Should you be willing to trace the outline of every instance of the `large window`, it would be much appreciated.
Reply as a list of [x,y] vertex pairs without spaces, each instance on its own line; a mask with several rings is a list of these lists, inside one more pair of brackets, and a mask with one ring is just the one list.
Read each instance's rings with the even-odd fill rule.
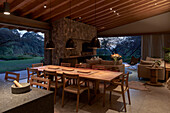
[[137,57],[135,58],[139,58],[141,55],[141,36],[125,36],[123,37],[102,37],[98,38],[100,42],[101,46],[101,48],[97,50],[97,55],[101,57],[106,60],[111,60],[110,55],[114,53],[117,53],[122,56],[124,62],[129,62],[132,56]]
[[0,73],[7,71],[12,71],[24,69],[27,67],[31,66],[32,63],[37,63],[42,62],[44,55],[44,33],[38,32],[37,33],[30,31],[14,29],[11,30],[6,28],[0,28]]

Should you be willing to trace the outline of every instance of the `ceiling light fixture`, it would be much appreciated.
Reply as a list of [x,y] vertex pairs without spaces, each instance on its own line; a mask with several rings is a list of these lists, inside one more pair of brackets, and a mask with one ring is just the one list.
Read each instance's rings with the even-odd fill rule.
[[[94,49],[99,48],[100,48],[100,43],[97,37],[97,33],[96,31],[96,36],[93,38],[92,39],[90,43],[92,48]],[[97,30],[96,19],[96,0],[95,1],[95,26]]]
[[45,3],[44,8],[47,8],[47,5]]
[[116,10],[112,11],[115,13],[116,13]]
[[110,10],[113,10],[111,7]]
[[5,3],[4,1],[4,14],[6,15],[10,15],[10,7],[8,2],[7,1],[7,0],[6,1]]
[[[71,38],[69,38],[66,43],[66,49],[71,49],[69,50],[75,49],[75,45],[73,39]],[[70,1],[70,35],[72,38],[72,29],[71,24],[72,26],[71,22],[72,24],[71,15],[72,12],[71,11],[72,3],[71,5],[71,0]]]
[[79,19],[82,19],[82,17],[79,17]]

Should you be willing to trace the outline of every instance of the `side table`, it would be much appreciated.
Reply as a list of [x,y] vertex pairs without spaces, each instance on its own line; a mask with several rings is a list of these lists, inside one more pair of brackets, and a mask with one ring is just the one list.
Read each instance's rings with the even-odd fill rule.
[[147,82],[147,84],[157,86],[159,86],[164,85],[162,83],[158,82],[158,70],[163,70],[163,68],[161,67],[156,68],[154,67],[147,67],[150,71],[150,80],[151,81]]

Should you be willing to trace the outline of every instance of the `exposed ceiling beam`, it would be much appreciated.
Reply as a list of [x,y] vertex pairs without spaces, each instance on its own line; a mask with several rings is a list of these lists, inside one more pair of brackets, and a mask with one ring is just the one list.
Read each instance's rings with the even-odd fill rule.
[[46,15],[42,16],[40,20],[45,21],[56,16],[57,15],[62,13],[68,10],[70,10],[70,5],[71,7],[71,9],[80,5],[88,1],[89,0],[81,0],[83,1],[78,0],[74,0],[70,3],[69,1],[69,3],[57,8],[58,9],[53,10],[53,12],[49,13]]
[[10,9],[11,7],[10,12],[13,12],[19,8],[20,8],[29,3],[31,3],[31,1],[29,0],[16,0],[12,2],[10,7]]
[[[95,3],[94,5],[95,1],[94,3],[95,0],[91,0],[89,1],[88,1],[72,9],[72,15],[74,15],[74,14],[82,11],[87,9],[91,7],[94,7]],[[54,21],[64,17],[70,16],[70,10],[69,10],[65,11],[65,12],[55,16],[55,17],[52,18],[52,21]],[[104,1],[98,0],[96,0],[96,4],[103,2]]]
[[[150,17],[155,16],[159,14],[169,12],[170,11],[168,7],[162,7],[164,8],[160,7],[162,8],[157,8],[154,10],[147,10],[147,12],[145,13],[139,14],[129,15],[129,16],[126,20],[126,21],[122,19],[122,20],[118,22],[111,24],[113,23],[107,24],[106,24],[104,29],[98,29],[99,32],[103,31],[117,27],[128,24],[134,22],[145,19]],[[98,28],[100,28],[99,26]]]
[[11,24],[18,26],[17,25],[30,27],[35,28],[44,29],[45,30],[49,30],[50,28],[49,23],[37,21],[35,20],[25,18],[12,15],[5,15],[1,13],[0,14],[0,23],[4,23]]
[[[61,0],[56,0],[58,1],[55,0],[54,1],[50,1],[45,5],[49,6],[45,9],[38,10],[31,15],[32,18],[35,19],[43,15],[48,15],[48,16],[52,13],[50,12],[54,12],[54,8],[55,9],[62,6],[62,5],[66,4],[71,0],[63,0],[65,1]],[[53,3],[50,3],[51,2]]]
[[132,10],[128,12],[132,12],[127,14],[125,13],[123,13],[127,15],[122,16],[118,16],[115,18],[111,20],[109,19],[110,20],[105,19],[108,21],[110,22],[101,23],[103,22],[101,22],[99,23],[98,21],[97,25],[98,27],[102,26],[102,27],[107,24],[111,24],[112,22],[115,23],[119,22],[119,21],[123,20],[127,21],[125,20],[131,17],[135,18],[134,17],[135,15],[139,15],[145,12],[152,10],[154,10],[161,7],[162,9],[162,7],[166,7],[169,5],[166,5],[170,3],[165,2],[161,2],[163,3],[156,6],[152,7],[153,5],[152,4],[148,5],[145,7],[141,7],[139,10],[139,8],[136,10]]
[[47,0],[36,0],[36,2],[32,4],[29,4],[28,6],[24,8],[20,14],[20,16],[24,16],[30,13],[39,9],[43,8],[44,5],[47,4]]

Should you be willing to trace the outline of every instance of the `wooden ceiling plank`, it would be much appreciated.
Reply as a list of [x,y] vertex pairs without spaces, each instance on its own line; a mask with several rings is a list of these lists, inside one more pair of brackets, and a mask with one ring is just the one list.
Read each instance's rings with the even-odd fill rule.
[[23,9],[20,15],[20,16],[24,16],[28,14],[41,8],[43,8],[44,4],[47,4],[47,0],[36,0],[36,2],[34,2],[34,3],[29,5]]
[[[115,11],[120,12],[122,11],[120,10],[127,10],[127,8],[130,9],[131,8],[135,9],[136,6],[143,4],[147,1],[145,0],[141,0],[136,3],[137,4],[131,3],[127,4],[123,4],[123,6],[115,7],[113,8],[118,9]],[[112,12],[115,10],[110,11],[107,9],[103,10],[102,8],[102,10],[96,13],[96,19],[105,17],[109,15],[114,15],[112,14],[116,15],[116,13]],[[91,15],[87,16],[87,17],[82,19],[81,21],[85,22],[94,21],[94,18],[90,18],[94,16],[93,15]]]
[[[166,10],[169,8],[165,8],[161,9],[160,11],[160,8],[158,13],[158,11],[152,12],[154,11],[149,11],[147,14],[137,15],[141,18],[139,19],[140,18],[135,18],[131,17],[126,21],[124,21],[124,23],[121,22],[116,25],[110,25],[108,24],[106,28],[102,29],[98,29],[98,32],[102,32],[107,30],[121,26],[131,23],[145,19],[151,16],[155,16],[159,14],[168,12],[170,12]],[[153,15],[150,15],[151,14]]]
[[26,7],[24,6],[30,2],[32,1],[30,0],[16,0],[12,2],[10,8],[11,6],[10,12],[13,12],[21,7]]
[[[58,9],[53,10],[52,12],[45,15],[40,18],[42,19],[40,20],[45,21],[56,16],[57,15],[69,10],[70,10],[70,1],[69,3],[57,8]],[[71,2],[71,9],[78,6],[79,5],[80,5],[88,1],[89,0],[82,0],[80,3],[80,0],[75,0]]]
[[[78,18],[80,16],[84,18],[88,15],[94,14],[95,12],[95,1],[92,6],[87,8],[86,9],[81,11],[77,13],[72,15],[72,19]],[[100,2],[96,2],[96,13],[97,11],[97,10],[101,8],[106,7],[111,4],[115,4],[116,6],[116,2],[118,6],[119,2],[120,4],[119,0],[109,0],[105,1],[107,0],[101,0],[103,1],[100,0]]]
[[25,26],[29,27],[42,29],[47,30],[51,29],[50,28],[49,23],[37,21],[35,20],[25,18],[12,15],[8,15],[0,14],[0,23],[3,23],[15,25]]
[[[140,12],[128,15],[128,17],[123,18],[116,21],[114,21],[113,25],[112,22],[103,24],[104,25],[97,26],[98,30],[99,29],[104,26],[105,26],[105,29],[108,29],[108,26],[111,26],[112,28],[120,26],[122,26],[119,24],[123,23],[122,25],[126,25],[125,24],[134,22],[136,21],[131,21],[129,20],[137,19],[137,21],[140,20],[151,17],[151,16],[159,15],[157,14],[168,12],[169,10],[168,5],[170,5],[170,3],[164,3],[166,4],[162,4],[161,7],[154,7],[153,9],[153,7],[144,11],[145,10],[141,10]],[[143,15],[145,15],[143,16],[147,15],[147,17],[143,18],[142,14]],[[153,15],[152,12],[156,12],[158,12],[153,14],[155,15]],[[150,17],[149,15],[150,13]],[[162,10],[164,11],[161,11]]]
[[[54,0],[51,4],[51,8],[50,5],[50,3],[49,1],[47,5],[49,6],[47,9],[42,9],[34,13],[33,13],[31,17],[34,19],[35,19],[43,15],[44,15],[47,16],[45,15],[51,16],[49,15],[51,10],[51,12],[54,12],[56,8],[57,9],[62,6],[68,3],[69,3],[70,0],[63,0],[65,1],[61,0],[56,0],[58,1]],[[47,15],[47,13],[48,13],[48,14]]]
[[[126,10],[122,10],[122,12],[120,12],[121,16],[110,15],[106,16],[106,15],[102,17],[101,16],[98,20],[97,18],[96,21],[97,24],[102,23],[103,23],[103,20],[106,20],[111,21],[109,20],[114,20],[114,18],[117,18],[118,19],[126,15],[130,15],[128,14],[134,13],[141,10],[145,10],[147,8],[153,7],[153,3],[155,2],[147,2],[145,3],[140,5],[132,8],[130,8]],[[92,22],[88,22],[88,24],[94,24],[96,22],[91,21]],[[159,4],[163,3],[167,3],[164,1],[160,1]]]
[[[102,4],[95,6],[97,7],[96,10],[96,15],[100,13],[98,12],[108,12],[110,8],[117,9],[118,7],[122,7],[126,5],[130,4],[133,2],[131,0],[127,0],[123,2],[121,1],[122,2],[119,1],[113,2],[113,0],[109,0],[111,1],[106,2],[108,3],[104,2],[107,4],[103,5]],[[81,12],[83,13],[79,15],[82,17],[81,21],[83,21],[87,19],[87,18],[91,18],[95,19],[95,10],[93,7],[93,10],[92,8],[90,12],[85,11],[87,12],[85,13]]]
[[[89,0],[91,1],[87,1],[87,2],[76,7],[72,9],[72,15],[74,15],[74,14],[84,10],[95,5],[94,2],[95,4],[94,0]],[[52,18],[52,21],[54,21],[64,17],[70,16],[70,10],[68,10],[65,12],[60,14],[55,16],[55,17]],[[96,0],[96,4],[101,3],[99,2],[103,2],[100,0]]]

